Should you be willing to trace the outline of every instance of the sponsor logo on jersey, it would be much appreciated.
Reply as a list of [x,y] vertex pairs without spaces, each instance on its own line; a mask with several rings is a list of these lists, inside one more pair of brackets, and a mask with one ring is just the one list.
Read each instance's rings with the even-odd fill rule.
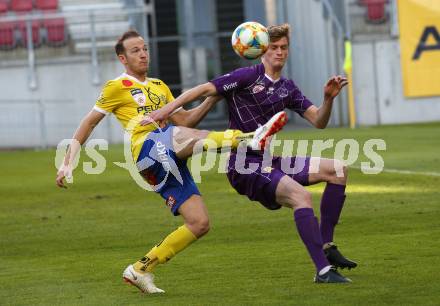
[[237,87],[238,83],[237,82],[233,82],[233,83],[223,85],[223,90],[226,91],[233,89],[236,87]]
[[125,87],[129,87],[133,85],[133,82],[129,80],[125,79],[121,81],[123,82],[122,83]]
[[267,92],[269,95],[273,94],[274,90],[274,87],[269,87]]
[[150,81],[154,84],[157,85],[161,85],[161,82],[159,81]]
[[273,169],[272,167],[268,166],[264,168],[263,171],[265,173],[271,173]]
[[142,112],[144,112],[144,114],[147,114],[160,108],[159,107],[158,105],[144,105],[146,106],[141,106],[137,108],[137,112],[138,114]]
[[280,98],[284,98],[288,96],[289,94],[288,90],[286,88],[282,87],[277,91],[277,92]]
[[255,94],[256,94],[264,90],[265,89],[264,85],[259,84],[255,85],[252,89],[252,93]]
[[148,88],[147,90],[147,94],[149,99],[153,104],[158,105],[159,105],[162,100],[165,100],[165,98],[164,96],[160,96],[151,91],[151,88]]
[[104,95],[103,92],[101,92],[97,100],[99,104],[100,103],[105,103]]
[[146,97],[142,90],[138,88],[133,88],[135,89],[131,89],[130,92],[133,98],[138,105],[143,106],[145,105],[146,101]]

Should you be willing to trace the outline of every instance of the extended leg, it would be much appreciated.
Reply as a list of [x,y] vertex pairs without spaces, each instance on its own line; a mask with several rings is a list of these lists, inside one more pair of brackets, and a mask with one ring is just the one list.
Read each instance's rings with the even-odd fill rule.
[[217,132],[213,131],[201,130],[183,127],[180,126],[173,129],[173,150],[180,159],[185,159],[191,156],[194,152],[194,146],[200,141],[204,149],[218,149],[225,146],[233,148],[237,148],[241,141],[245,141],[250,148],[254,150],[263,150],[267,142],[271,136],[281,130],[283,126],[287,123],[287,117],[284,111],[275,115],[265,124],[253,132],[249,133],[244,133],[239,130],[229,130]]

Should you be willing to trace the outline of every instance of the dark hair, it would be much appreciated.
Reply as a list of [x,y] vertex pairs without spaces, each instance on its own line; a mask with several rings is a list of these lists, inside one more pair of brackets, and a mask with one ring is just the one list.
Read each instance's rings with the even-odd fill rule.
[[120,55],[125,53],[125,49],[123,45],[123,42],[128,39],[131,38],[137,37],[141,37],[141,36],[137,31],[133,30],[128,30],[130,31],[125,32],[118,40],[115,46],[115,51],[117,55]]
[[270,39],[270,42],[275,42],[279,40],[284,37],[286,37],[289,44],[290,44],[290,25],[286,23],[281,25],[270,26],[268,27],[268,31]]

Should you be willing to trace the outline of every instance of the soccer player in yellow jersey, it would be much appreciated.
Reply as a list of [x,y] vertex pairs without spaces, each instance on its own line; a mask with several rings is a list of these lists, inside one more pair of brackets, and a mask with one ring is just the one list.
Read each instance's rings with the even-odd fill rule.
[[267,138],[282,128],[286,121],[285,112],[278,113],[266,124],[251,133],[244,134],[238,130],[230,130],[219,132],[193,129],[220,98],[214,97],[207,98],[200,106],[190,110],[178,109],[168,118],[173,124],[165,122],[145,122],[145,115],[166,105],[175,99],[163,81],[147,77],[149,61],[149,55],[143,38],[136,31],[127,31],[118,41],[115,47],[116,54],[127,71],[120,76],[106,83],[98,100],[93,108],[83,119],[73,137],[72,143],[57,174],[56,182],[59,187],[65,187],[64,178],[71,176],[72,168],[71,164],[79,148],[88,138],[95,126],[109,113],[113,113],[123,126],[131,135],[131,148],[133,159],[140,173],[166,201],[167,205],[175,216],[181,215],[184,221],[183,225],[171,233],[138,261],[127,267],[123,273],[124,280],[147,293],[159,293],[164,291],[155,286],[152,272],[156,265],[166,262],[193,242],[207,233],[209,229],[209,220],[206,208],[186,164],[186,159],[193,154],[193,148],[198,141],[202,142],[203,147],[207,147],[208,140],[218,148],[224,143],[236,149],[240,141],[246,141],[250,148],[259,150],[263,149]]

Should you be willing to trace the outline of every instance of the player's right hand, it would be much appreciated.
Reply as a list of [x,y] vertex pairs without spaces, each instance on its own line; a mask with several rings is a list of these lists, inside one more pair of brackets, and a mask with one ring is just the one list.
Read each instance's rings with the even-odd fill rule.
[[57,173],[56,182],[57,186],[61,187],[62,188],[67,188],[67,187],[64,182],[64,178],[66,178],[67,182],[71,182],[73,178],[72,173],[72,166],[70,165],[65,165],[63,164],[60,168]]

